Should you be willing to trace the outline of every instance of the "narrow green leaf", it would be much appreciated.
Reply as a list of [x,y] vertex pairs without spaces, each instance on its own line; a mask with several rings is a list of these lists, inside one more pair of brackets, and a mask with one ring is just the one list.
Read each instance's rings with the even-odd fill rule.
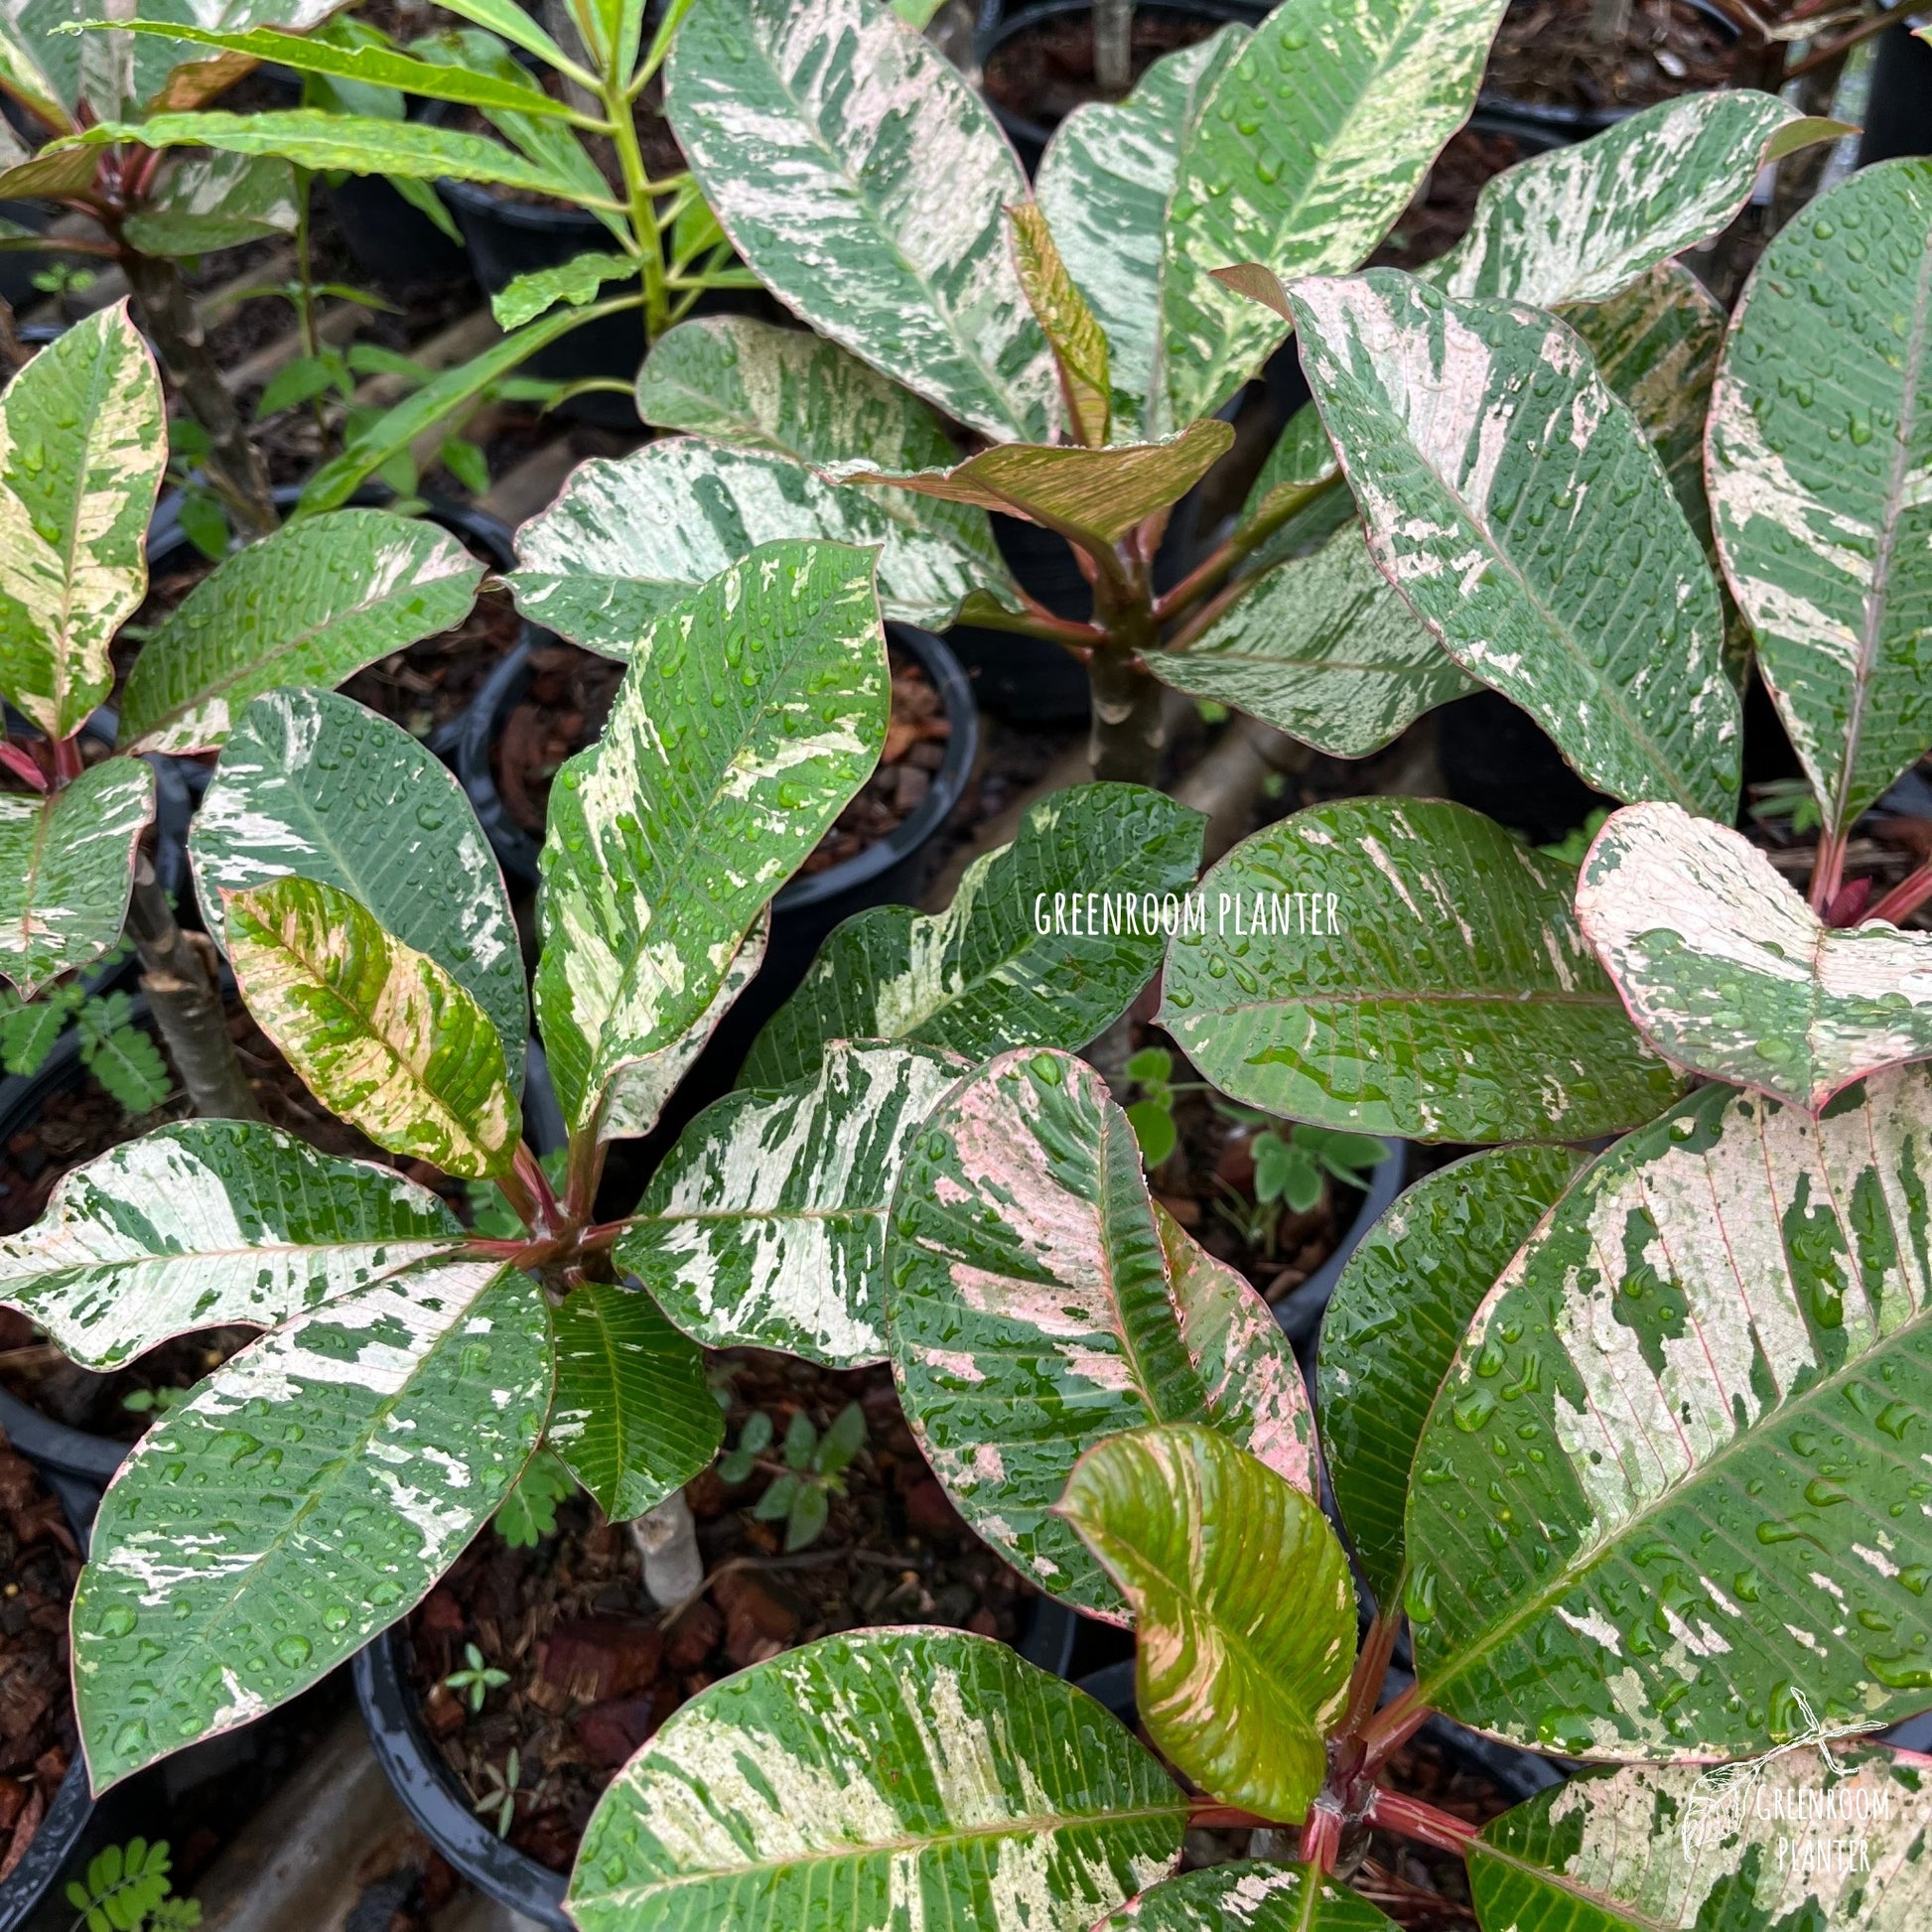
[[170,170],[159,188],[122,224],[127,241],[146,254],[166,256],[197,256],[256,240],[295,233],[298,220],[296,189],[291,164],[276,157],[217,154],[191,157]]
[[1153,1887],[1093,1928],[1093,1932],[1393,1932],[1394,1923],[1362,1897],[1310,1867],[1264,1863],[1236,1862],[1188,1871]]
[[342,510],[291,524],[233,554],[192,590],[145,644],[128,681],[123,703],[121,738],[133,750],[184,753],[220,747],[237,713],[265,690],[290,686],[331,687],[376,659],[460,623],[470,610],[484,569],[455,536],[423,520],[367,508]]
[[1311,400],[1295,412],[1268,456],[1243,506],[1240,522],[1245,526],[1264,516],[1274,517],[1291,497],[1301,497],[1306,491],[1338,476],[1339,466],[1316,405]]
[[1364,517],[1376,561],[1463,668],[1530,711],[1587,782],[1624,800],[1667,796],[1712,816],[1730,817],[1739,788],[1740,710],[1722,658],[1723,621],[1716,584],[1653,450],[1627,408],[1606,386],[1574,333],[1539,310],[1449,299],[1398,271],[1376,270],[1350,280],[1299,282],[1292,291],[1307,372]]
[[1761,1753],[1821,1722],[1877,1727],[1924,1708],[1932,1667],[1917,1647],[1932,1541],[1922,1503],[1932,1314],[1923,1184],[1931,1153],[1932,1079],[1907,1068],[1874,1076],[1818,1122],[1760,1097],[1708,1086],[1604,1155],[1569,1190],[1484,1303],[1439,1394],[1419,1446],[1406,1525],[1418,1681],[1423,1702],[1506,1738],[1588,1758],[1680,1760]]
[[52,145],[22,164],[0,171],[0,199],[12,200],[84,194],[95,185],[102,158],[88,148]]
[[951,1631],[889,1628],[828,1637],[730,1676],[679,1709],[607,1790],[587,1830],[566,1902],[582,1932],[630,1932],[641,1923],[680,1932],[731,1925],[735,1932],[884,1932],[950,1921],[983,1932],[1086,1932],[1095,1919],[1167,1872],[1178,1858],[1187,1803],[1134,1736],[1083,1694],[991,1640]]
[[154,814],[155,778],[145,762],[117,757],[94,766],[50,795],[0,794],[0,971],[23,997],[32,997],[61,974],[89,966],[119,942],[132,887],[132,864],[137,841]]
[[452,14],[536,57],[546,68],[561,69],[568,63],[562,49],[518,0],[452,0],[440,10]]
[[1275,1820],[1301,1822],[1326,1778],[1325,1730],[1339,1718],[1356,1652],[1356,1608],[1347,1559],[1315,1500],[1209,1428],[1174,1425],[1137,1430],[1098,1444],[1076,1463],[1059,1509],[1121,1587],[1134,1611],[1137,1632],[1136,1711],[1157,1748],[1210,1797]]
[[646,1296],[620,1286],[588,1282],[571,1292],[555,1311],[556,1395],[546,1439],[612,1522],[631,1521],[654,1507],[709,1465],[723,1443],[723,1418],[706,1380],[701,1352],[666,1320]]
[[63,1177],[36,1225],[0,1243],[0,1299],[44,1328],[69,1357],[90,1368],[111,1369],[184,1332],[233,1323],[270,1327],[460,1242],[463,1230],[442,1200],[386,1169],[318,1153],[293,1137],[259,1123],[205,1119],[174,1124],[117,1147]]
[[141,603],[147,584],[145,536],[168,454],[162,390],[155,364],[123,301],[74,325],[21,368],[0,399],[0,691],[49,736],[67,739],[107,696],[114,680],[108,644]]
[[563,264],[518,275],[491,299],[491,313],[498,326],[506,331],[521,327],[561,303],[582,309],[594,301],[607,282],[634,280],[638,272],[636,260],[628,256],[591,251],[576,255]]
[[[946,911],[926,916],[903,906],[874,907],[843,922],[826,941],[798,990],[759,1035],[740,1077],[751,1087],[777,1087],[802,1078],[821,1066],[830,1040],[878,1038],[943,1047],[977,1061],[1015,1044],[1077,1048],[1096,1036],[1126,1010],[1158,969],[1165,941],[1163,923],[1198,871],[1203,820],[1198,814],[1148,788],[1104,782],[1070,787],[1029,807],[1013,843],[984,855],[968,868]],[[1122,909],[1121,917],[1090,917],[1088,895]]]
[[532,1279],[490,1263],[427,1264],[373,1283],[291,1321],[242,1351],[151,1427],[104,1496],[72,1609],[75,1702],[91,1780],[96,1792],[197,1739],[242,1725],[324,1677],[419,1601],[498,1504],[535,1446],[550,1395],[551,1367],[543,1296]]
[[636,1275],[679,1328],[708,1346],[750,1345],[780,1350],[835,1367],[855,1367],[887,1356],[882,1298],[887,1213],[907,1143],[941,1095],[970,1069],[970,1061],[931,1047],[842,1042],[833,1043],[815,1074],[773,1093],[739,1091],[711,1105],[692,1122],[654,1176],[616,1255],[620,1266]]
[[1024,291],[1053,350],[1068,418],[1078,442],[1095,447],[1106,445],[1109,434],[1111,395],[1108,341],[1060,256],[1044,212],[1035,203],[1021,203],[1008,207],[1016,264]]
[[449,1174],[483,1179],[509,1170],[522,1125],[500,1040],[487,1016],[462,984],[433,958],[402,943],[351,896],[331,885],[288,875],[226,897],[227,952],[251,1014],[319,1100],[392,1152],[429,1161]]

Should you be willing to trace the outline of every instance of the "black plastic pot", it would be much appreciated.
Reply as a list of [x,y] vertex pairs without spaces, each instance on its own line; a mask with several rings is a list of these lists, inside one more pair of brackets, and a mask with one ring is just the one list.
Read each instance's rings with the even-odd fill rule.
[[471,258],[464,245],[450,237],[381,177],[349,175],[323,191],[349,253],[364,279],[396,294],[419,294],[458,286],[472,280]]
[[1932,47],[1919,39],[1908,24],[1899,23],[1879,37],[1872,68],[1869,91],[1858,153],[1860,168],[1881,160],[1932,153]]
[[[999,715],[1027,725],[1061,726],[1084,721],[1089,711],[1089,685],[1086,667],[1063,648],[1042,639],[971,625],[956,625],[946,633],[946,642],[965,671],[979,705]],[[1019,584],[1056,616],[1082,621],[1091,615],[1091,592],[1065,539],[1037,524],[995,512],[990,519],[1001,550]]]
[[[459,1779],[451,1772],[422,1726],[417,1697],[407,1678],[405,1625],[398,1623],[381,1634],[353,1659],[354,1682],[373,1752],[406,1810],[450,1864],[476,1888],[553,1932],[575,1932],[561,1906],[567,1879],[498,1839],[477,1813]],[[1037,1596],[1031,1626],[1019,1654],[1045,1669],[1063,1676],[1071,1656],[1078,1619],[1064,1605]]]
[[1593,809],[1614,805],[1576,774],[1551,740],[1530,717],[1496,692],[1480,691],[1447,705],[1437,714],[1439,755],[1446,788],[1450,799],[1482,812],[1540,845],[1556,842],[1584,823]]

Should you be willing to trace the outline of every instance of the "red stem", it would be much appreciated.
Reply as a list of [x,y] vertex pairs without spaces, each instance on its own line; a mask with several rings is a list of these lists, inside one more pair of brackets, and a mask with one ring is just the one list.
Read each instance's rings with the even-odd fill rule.
[[1817,847],[1809,893],[1809,901],[1813,909],[1822,918],[1839,889],[1844,866],[1848,836],[1836,836],[1826,833],[1821,835]]
[[54,740],[53,745],[54,774],[63,784],[69,782],[82,774],[84,767],[76,736]]
[[1420,1700],[1417,1688],[1412,1686],[1380,1711],[1363,1726],[1359,1734],[1365,1755],[1365,1768],[1371,1771],[1391,1755],[1426,1723],[1433,1711]]
[[1348,1702],[1338,1729],[1341,1735],[1357,1735],[1373,1717],[1375,1705],[1392,1656],[1399,1627],[1399,1614],[1386,1619],[1379,1608],[1373,1617],[1361,1647],[1351,1680]]
[[595,1225],[585,1230],[579,1240],[579,1248],[586,1253],[613,1246],[626,1232],[632,1223],[626,1218]]
[[1272,1828],[1275,1822],[1237,1807],[1217,1804],[1205,1799],[1190,1799],[1188,1822],[1191,1827],[1226,1830]]
[[1371,1825],[1398,1833],[1459,1857],[1478,1836],[1476,1829],[1460,1819],[1419,1801],[1378,1787],[1371,1792],[1366,1818]]
[[1342,1820],[1339,1813],[1318,1801],[1311,1808],[1304,1828],[1300,1848],[1300,1861],[1324,1873],[1332,1869],[1338,1853]]
[[37,790],[44,793],[48,788],[48,780],[29,753],[24,749],[8,741],[0,740],[0,764]]
[[1928,859],[1881,897],[1865,914],[1866,919],[1884,919],[1896,925],[1932,897],[1932,859]]

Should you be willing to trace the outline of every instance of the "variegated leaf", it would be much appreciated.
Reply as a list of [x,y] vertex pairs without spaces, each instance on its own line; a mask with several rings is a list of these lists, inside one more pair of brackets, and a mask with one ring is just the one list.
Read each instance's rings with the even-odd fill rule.
[[290,163],[273,157],[212,153],[184,160],[169,173],[158,191],[122,223],[126,240],[146,254],[178,257],[197,256],[253,241],[294,233],[299,219],[296,185]]
[[1097,1925],[1092,1932],[1394,1932],[1394,1922],[1359,1895],[1311,1867],[1256,1862],[1235,1862],[1187,1871],[1155,1886]]
[[543,1298],[534,1281],[498,1263],[428,1263],[372,1283],[289,1322],[242,1351],[154,1423],[103,1497],[72,1610],[75,1703],[91,1780],[96,1792],[191,1742],[246,1724],[325,1676],[419,1601],[492,1512],[534,1449],[550,1397],[551,1365]]
[[291,686],[333,687],[369,662],[463,621],[484,570],[458,539],[429,522],[379,509],[350,508],[297,521],[231,555],[193,589],[144,645],[124,692],[122,742],[137,750],[182,753],[218,748],[242,707],[266,690]]
[[772,1093],[739,1091],[711,1105],[692,1122],[654,1176],[616,1255],[620,1265],[637,1277],[679,1328],[708,1346],[748,1345],[775,1349],[834,1367],[856,1367],[887,1356],[882,1300],[887,1213],[907,1142],[944,1092],[971,1068],[967,1059],[926,1046],[834,1042],[814,1075]]
[[1543,307],[1614,296],[1648,271],[1721,231],[1744,205],[1765,165],[1809,144],[1848,131],[1836,122],[1808,120],[1770,94],[1742,89],[1690,94],[1646,108],[1585,142],[1534,155],[1486,183],[1478,199],[1472,224],[1460,242],[1421,273],[1453,297],[1493,297]]
[[155,810],[155,777],[146,761],[118,758],[105,760],[54,792],[40,795],[0,794],[0,971],[21,995],[31,997],[58,976],[90,965],[119,942],[130,897],[135,846]]
[[401,942],[349,894],[318,881],[287,875],[226,897],[227,953],[252,1016],[320,1101],[391,1152],[429,1161],[448,1174],[480,1178],[506,1173],[516,1153],[521,1123],[500,1038],[486,1014],[459,980],[432,957]]
[[1416,1448],[1435,1396],[1475,1311],[1513,1256],[1582,1166],[1581,1158],[1561,1147],[1513,1147],[1482,1152],[1428,1174],[1406,1190],[1349,1255],[1321,1322],[1316,1383],[1320,1435],[1334,1496],[1355,1553],[1380,1606],[1392,1615],[1402,1602],[1404,1513]]
[[889,723],[889,676],[869,554],[835,543],[761,547],[649,623],[613,706],[602,743],[566,762],[551,793],[549,829],[542,855],[544,946],[535,981],[536,1008],[559,1097],[574,1131],[596,1131],[601,1110],[614,1109],[602,1132],[645,1131],[615,1124],[637,1113],[614,1088],[623,1071],[669,1049],[707,1014],[753,921],[875,767]]
[[1088,547],[1109,548],[1144,519],[1177,501],[1233,444],[1233,427],[1218,420],[1197,421],[1167,441],[1107,449],[1016,444],[995,445],[950,468],[916,473],[883,472],[864,462],[827,465],[824,473],[842,483],[890,485],[956,502],[1004,510],[1033,520]]
[[1043,210],[1034,202],[1008,207],[1016,263],[1024,290],[1054,353],[1068,419],[1077,443],[1100,448],[1109,440],[1111,397],[1108,340],[1066,267]]
[[122,301],[74,325],[23,366],[0,399],[0,691],[50,737],[69,738],[108,694],[114,677],[107,650],[119,626],[139,607],[147,587],[145,536],[167,458],[163,395],[155,363]]
[[95,1369],[112,1369],[178,1334],[236,1322],[269,1327],[462,1241],[463,1230],[442,1200],[389,1170],[319,1153],[285,1133],[253,1121],[202,1120],[173,1124],[114,1148],[62,1178],[38,1223],[0,1243],[0,1301],[30,1316],[72,1360]]
[[0,10],[0,81],[4,81],[5,90],[58,132],[66,132],[70,125],[68,107],[42,62],[49,38],[23,21],[24,0],[12,0]]
[[1575,1778],[1494,1819],[1465,1853],[1471,1892],[1481,1926],[1528,1932],[1702,1932],[1706,1928],[1762,1928],[1769,1932],[1910,1932],[1932,1913],[1932,1860],[1926,1759],[1873,1746],[1837,1743],[1827,1749],[1803,1748],[1719,1772],[1650,1765]]
[[1244,527],[1265,516],[1277,521],[1285,505],[1302,498],[1309,490],[1339,476],[1339,465],[1316,405],[1311,400],[1297,409],[1267,457],[1243,506],[1240,522]]
[[478,1001],[498,1034],[512,1089],[521,1092],[529,1019],[519,939],[499,867],[455,776],[409,733],[343,696],[315,690],[280,690],[258,697],[235,721],[191,830],[189,844],[204,918],[211,934],[221,933],[223,897],[292,873],[337,888],[355,899],[404,944],[431,956]]
[[1233,1098],[1276,1114],[1346,1130],[1464,1142],[1583,1138],[1622,1131],[1655,1117],[1682,1085],[1639,1036],[1570,914],[1570,874],[1529,851],[1482,814],[1441,801],[1367,798],[1311,807],[1251,835],[1202,879],[1200,923],[1170,941],[1161,1021],[1204,1076]]
[[1667,797],[1715,816],[1730,817],[1738,792],[1741,732],[1739,702],[1722,661],[1723,622],[1716,583],[1647,438],[1567,326],[1531,308],[1451,300],[1399,271],[1377,270],[1350,280],[1299,282],[1291,292],[1310,380],[1363,514],[1375,559],[1463,668],[1530,711],[1587,782],[1624,800]]
[[629,1521],[649,1511],[709,1465],[723,1441],[723,1416],[705,1378],[702,1352],[668,1322],[647,1297],[623,1286],[590,1282],[573,1289],[553,1314],[557,1386],[546,1439],[612,1522]]
[[307,33],[334,12],[341,0],[175,0],[172,5],[147,9],[154,25],[139,33],[89,33],[75,38],[58,30],[57,23],[98,21],[133,9],[101,4],[101,0],[30,0],[21,13],[22,25],[32,20],[41,57],[70,104],[83,96],[96,115],[107,116],[125,107],[174,108],[198,106],[253,69],[261,56],[201,46],[166,32],[171,26],[217,35],[273,25],[288,39]]
[[1325,1733],[1339,1717],[1356,1655],[1356,1595],[1346,1557],[1315,1500],[1215,1432],[1195,1425],[1167,1425],[1116,1436],[1087,1450],[1076,1464],[1059,1508],[1122,1589],[1134,1611],[1137,1633],[1136,1712],[1162,1754],[1210,1797],[1275,1821],[1301,1822],[1327,1775]]
[[1504,0],[1284,0],[1224,68],[1182,150],[1165,228],[1158,382],[1174,426],[1208,415],[1254,372],[1288,333],[1282,322],[1214,281],[1210,270],[1257,261],[1282,278],[1350,272],[1365,259],[1409,203],[1437,155],[1470,109]]
[[1052,355],[1025,298],[1008,247],[1003,207],[1027,198],[1026,180],[989,111],[942,55],[876,0],[823,0],[805,9],[784,0],[707,0],[682,23],[667,68],[667,112],[690,167],[732,244],[768,287],[809,324],[989,438],[1050,441],[1060,416]]
[[877,549],[879,601],[888,616],[907,622],[947,626],[971,592],[985,588],[1003,602],[1018,600],[983,511],[920,499],[899,490],[842,490],[787,455],[684,437],[658,440],[621,460],[591,459],[578,466],[556,501],[518,533],[519,569],[507,578],[524,615],[590,648],[615,657],[627,657],[658,617],[761,544],[818,539]]
[[1053,1595],[1118,1621],[1123,1597],[1065,1521],[1052,1513],[1078,1455],[1103,1439],[1154,1422],[1197,1422],[1223,1432],[1301,1489],[1313,1486],[1314,1442],[1307,1395],[1288,1342],[1267,1306],[1239,1275],[1197,1246],[1149,1196],[1133,1129],[1092,1068],[1065,1053],[1021,1049],[997,1056],[940,1102],[905,1156],[889,1225],[887,1328],[902,1403],[930,1463],[975,1531]]
[[1880,919],[1844,931],[1827,928],[1760,850],[1738,833],[1669,806],[1649,805],[1614,813],[1590,849],[1578,887],[1577,915],[1639,1027],[1662,1051],[1679,1064],[1817,1112],[1850,1083],[1880,1067],[1932,1055],[1932,934],[1903,931]]
[[887,1039],[945,1048],[979,1061],[1010,1045],[1081,1047],[1122,1015],[1158,969],[1164,943],[1163,924],[1199,869],[1203,820],[1200,815],[1150,788],[1114,783],[1070,786],[1029,807],[1012,844],[983,855],[967,869],[946,911],[926,916],[904,906],[878,906],[851,916],[830,935],[796,993],[767,1024],[748,1057],[741,1078],[756,1087],[784,1086],[816,1071],[834,1039]]
[[1248,28],[1231,23],[1206,41],[1165,56],[1149,69],[1125,102],[1081,104],[1058,125],[1036,172],[1035,191],[1074,282],[1099,320],[1109,345],[1114,436],[1125,443],[1153,439],[1167,424],[1166,400],[1154,387],[1161,320],[1161,271],[1168,203],[1175,181],[1180,151],[1217,77],[1248,39]]
[[728,1677],[680,1708],[608,1788],[589,1824],[566,1900],[582,1932],[900,1932],[955,1923],[982,1932],[1077,1932],[1173,1867],[1179,1854],[1187,1802],[1132,1734],[1082,1693],[992,1640],[950,1630],[881,1629],[827,1637]]
[[1932,1075],[1908,1068],[1875,1075],[1817,1121],[1758,1096],[1708,1086],[1601,1157],[1567,1192],[1479,1310],[1438,1396],[1419,1446],[1407,1519],[1410,1611],[1422,1701],[1481,1729],[1578,1757],[1686,1760],[1762,1753],[1810,1726],[1877,1728],[1925,1707],[1932,1680],[1924,1604],[1932,1558],[1924,1457],[1932,1389],[1932,1289],[1923,1180],[1932,1155]]
[[1932,162],[1910,158],[1865,169],[1823,197],[1772,240],[1739,305],[1711,403],[1708,480],[1724,568],[1757,641],[1757,662],[1823,807],[1827,833],[1842,834],[1932,742],[1927,633],[1932,624],[1932,501],[1920,482],[1932,453],[1932,357],[1926,346],[1932,323]]

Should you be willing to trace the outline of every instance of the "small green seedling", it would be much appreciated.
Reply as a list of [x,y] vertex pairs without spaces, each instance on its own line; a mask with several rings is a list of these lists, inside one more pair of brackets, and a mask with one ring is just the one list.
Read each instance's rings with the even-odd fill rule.
[[539,1449],[529,1460],[514,1487],[499,1505],[491,1521],[502,1541],[512,1548],[533,1548],[546,1535],[555,1534],[557,1506],[576,1492],[577,1482],[561,1459],[549,1449]]
[[475,1802],[475,1810],[485,1815],[492,1809],[496,1811],[493,1827],[499,1839],[506,1839],[514,1817],[515,1802],[520,1784],[520,1752],[512,1745],[501,1769],[489,1764],[483,1767],[491,1787]]
[[175,1932],[202,1924],[200,1901],[173,1896],[168,1842],[135,1837],[124,1846],[108,1845],[89,1862],[83,1879],[69,1881],[65,1895],[76,1912],[69,1932]]
[[[0,1064],[8,1074],[27,1076],[39,1070],[53,1050],[68,1022],[77,1029],[81,1063],[131,1118],[151,1112],[167,1099],[173,1083],[154,1037],[132,1024],[132,1004],[126,993],[91,994],[77,981],[69,981],[29,1000],[0,987]],[[102,964],[110,967],[129,950],[123,945]]]
[[[852,1402],[836,1416],[822,1437],[802,1410],[791,1418],[783,1443],[783,1467],[753,1507],[758,1521],[786,1522],[784,1549],[789,1555],[807,1547],[824,1531],[832,1495],[844,1495],[843,1472],[867,1443],[867,1431],[862,1409]],[[749,1418],[736,1449],[719,1466],[726,1481],[744,1481],[774,1435],[770,1418],[761,1411]]]
[[467,1696],[473,1713],[481,1713],[489,1692],[509,1683],[508,1673],[487,1665],[480,1648],[474,1642],[465,1645],[465,1665],[447,1676],[444,1681],[446,1687],[461,1697]]
[[1385,1145],[1375,1137],[1299,1124],[1286,1128],[1268,1123],[1269,1116],[1221,1103],[1222,1113],[1258,1128],[1250,1144],[1254,1162],[1253,1203],[1231,1187],[1221,1209],[1246,1240],[1273,1258],[1284,1210],[1298,1214],[1310,1211],[1318,1204],[1326,1178],[1365,1191],[1371,1171],[1387,1156]]
[[1143,1097],[1126,1108],[1147,1168],[1150,1172],[1163,1164],[1174,1150],[1177,1138],[1173,1116],[1173,1104],[1176,1090],[1172,1081],[1173,1061],[1172,1051],[1159,1047],[1142,1048],[1127,1060],[1126,1074],[1139,1088]]

